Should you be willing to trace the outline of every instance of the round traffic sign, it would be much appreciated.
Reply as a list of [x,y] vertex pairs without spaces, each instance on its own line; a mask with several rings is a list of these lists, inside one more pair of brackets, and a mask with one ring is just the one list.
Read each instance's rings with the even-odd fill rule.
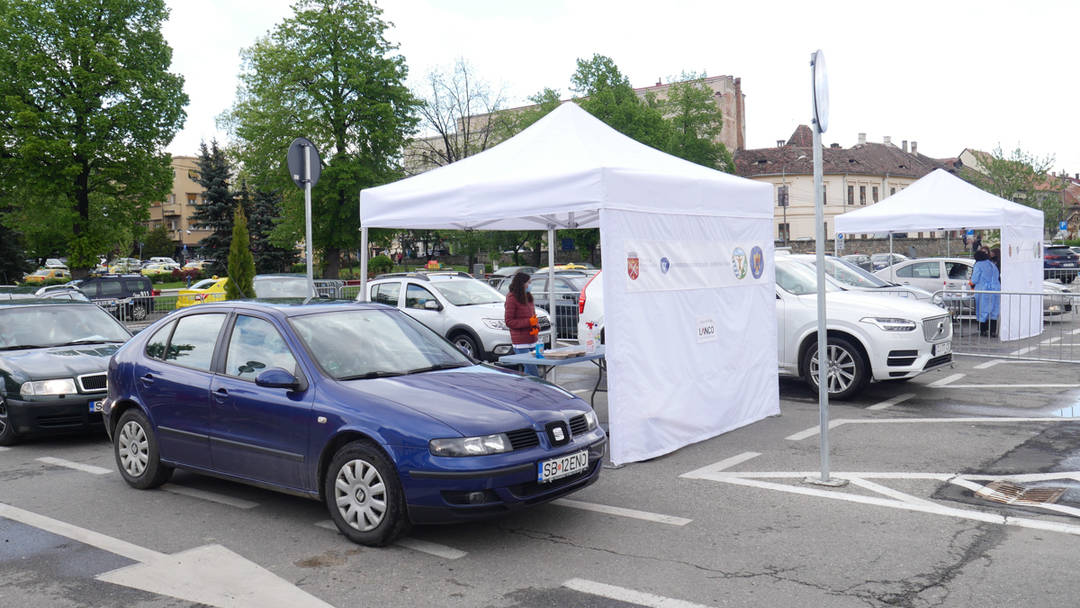
[[[287,163],[290,175],[297,186],[303,189],[309,181],[313,188],[321,175],[321,160],[317,147],[305,137],[297,137],[290,146],[287,155]],[[305,174],[305,150],[310,150],[310,175]]]

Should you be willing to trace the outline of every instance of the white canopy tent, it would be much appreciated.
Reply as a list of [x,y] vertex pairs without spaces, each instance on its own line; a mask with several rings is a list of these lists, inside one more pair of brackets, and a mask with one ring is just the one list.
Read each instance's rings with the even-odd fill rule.
[[473,230],[548,230],[549,266],[553,267],[556,228],[601,228],[606,351],[609,379],[608,409],[612,461],[620,464],[654,457],[779,412],[772,260],[772,196],[770,186],[715,171],[659,152],[617,132],[569,102],[514,137],[482,153],[420,175],[360,192],[360,213],[366,257],[366,230],[377,227]]
[[[1042,293],[1044,216],[1042,211],[1006,200],[986,192],[938,168],[900,192],[874,205],[836,217],[836,232],[849,235],[857,233],[902,232],[967,229],[1001,229],[1002,291],[1035,294]],[[1003,298],[1001,304],[1001,336],[1003,340],[1013,340],[1038,335],[1042,330],[1042,304],[1037,297]]]

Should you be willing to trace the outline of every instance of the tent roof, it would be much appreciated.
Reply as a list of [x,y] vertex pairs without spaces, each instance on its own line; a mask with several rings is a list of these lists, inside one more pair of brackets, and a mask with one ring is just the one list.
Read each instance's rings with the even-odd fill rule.
[[608,208],[657,213],[757,218],[772,218],[771,185],[737,177],[671,156],[626,137],[572,103],[566,103],[515,136],[475,156],[399,181],[360,192],[361,223],[365,226],[434,229],[537,230],[553,225],[559,228],[598,226],[599,209]]
[[896,232],[946,230],[965,228],[978,229],[996,229],[1007,225],[1043,228],[1043,212],[990,194],[941,169],[937,169],[896,194],[866,208],[836,216],[836,232],[852,233]]

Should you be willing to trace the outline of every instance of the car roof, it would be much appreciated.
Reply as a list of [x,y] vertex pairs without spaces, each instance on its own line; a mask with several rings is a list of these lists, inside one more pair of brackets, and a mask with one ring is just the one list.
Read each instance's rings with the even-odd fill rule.
[[207,312],[239,310],[258,312],[259,311],[285,317],[293,317],[316,313],[347,309],[367,309],[396,310],[396,308],[382,304],[370,302],[360,302],[349,300],[333,300],[313,299],[305,303],[305,299],[295,298],[279,298],[275,299],[266,299],[234,300],[201,304],[197,307],[191,307],[186,310],[196,312]]
[[8,293],[2,293],[0,296],[0,306],[5,306],[9,307],[16,306],[54,306],[58,305],[63,306],[75,305],[88,306],[97,306],[97,304],[87,301],[58,299],[52,298],[38,298],[30,294]]

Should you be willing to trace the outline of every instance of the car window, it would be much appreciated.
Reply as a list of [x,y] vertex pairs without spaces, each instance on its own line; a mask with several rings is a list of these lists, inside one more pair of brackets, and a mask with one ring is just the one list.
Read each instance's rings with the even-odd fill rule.
[[[794,295],[817,294],[817,277],[816,270],[800,263],[794,262],[785,262],[775,264],[775,283],[784,290]],[[830,280],[825,281],[826,292],[835,291],[840,289],[835,283]]]
[[102,297],[119,297],[122,293],[122,287],[119,281],[103,281],[99,283],[99,295]]
[[538,295],[543,294],[547,292],[547,278],[533,278],[530,282],[529,288],[534,295],[534,297]]
[[[841,283],[862,288],[881,288],[889,284],[875,276],[870,274],[846,260],[839,260],[831,258],[825,258],[826,273]],[[816,267],[816,263],[812,264]]]
[[411,283],[407,285],[406,294],[406,308],[423,309],[426,301],[430,300],[437,301],[433,294],[427,288]]
[[389,282],[380,284],[374,285],[372,289],[372,294],[371,301],[384,304],[397,307],[400,291],[400,282]]
[[911,265],[912,273],[912,278],[940,278],[940,263],[936,261],[926,262],[916,263]]
[[142,295],[149,295],[151,288],[149,279],[124,279],[124,286],[129,294],[133,293],[144,292]]
[[450,280],[443,280],[433,283],[432,288],[440,292],[448,301],[456,306],[463,306],[504,302],[504,297],[488,285],[480,281],[472,279],[452,279]]
[[192,285],[190,289],[207,289],[213,285],[218,279],[209,278],[211,279],[204,279]]
[[170,341],[165,357],[166,361],[201,370],[210,370],[215,344],[226,315],[218,313],[189,315],[180,319]]
[[297,363],[286,343],[276,328],[269,322],[263,319],[244,315],[239,315],[236,320],[230,337],[225,366],[225,373],[230,376],[248,379],[253,379],[264,370],[272,368],[280,368],[295,374]]
[[175,323],[168,323],[156,331],[146,343],[145,351],[147,356],[155,359],[164,360],[167,343]]
[[960,262],[946,262],[946,266],[949,279],[969,279],[972,272],[972,267]]

